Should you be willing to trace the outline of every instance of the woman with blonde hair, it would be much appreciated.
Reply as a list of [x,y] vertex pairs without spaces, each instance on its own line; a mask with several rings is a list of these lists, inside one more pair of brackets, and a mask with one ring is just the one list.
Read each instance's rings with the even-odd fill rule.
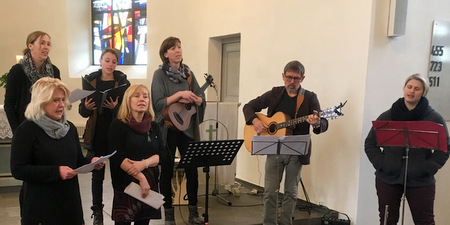
[[142,84],[133,84],[125,91],[122,104],[118,113],[118,118],[112,121],[109,133],[110,149],[118,151],[115,155],[110,158],[112,185],[113,183],[114,194],[112,212],[112,217],[116,225],[122,225],[134,223],[136,225],[148,225],[151,219],[160,219],[161,215],[160,210],[155,209],[124,193],[124,190],[132,181],[140,185],[143,197],[147,196],[150,189],[157,192],[159,191],[158,182],[159,173],[158,166],[161,160],[163,152],[163,148],[158,127],[153,121],[153,117],[151,112],[148,88]]
[[[434,204],[436,188],[436,182],[435,175],[444,165],[449,157],[449,152],[444,152],[440,150],[413,147],[408,150],[408,155],[405,147],[397,146],[388,146],[382,147],[377,144],[377,138],[373,126],[365,140],[365,151],[368,158],[375,168],[375,182],[379,204],[378,208],[379,212],[380,224],[386,224],[390,225],[397,224],[399,219],[400,204],[403,195],[407,200],[413,220],[415,225],[430,225],[435,224],[434,217]],[[426,96],[429,90],[429,83],[428,78],[419,74],[413,74],[406,78],[403,88],[403,97],[394,102],[391,107],[380,115],[376,120],[383,121],[430,121],[445,126],[447,149],[450,149],[450,140],[446,123],[442,116],[430,106]],[[407,156],[409,163],[405,164],[405,155]],[[405,180],[405,169],[407,169],[407,177]]]
[[[26,108],[25,115],[27,119],[17,128],[13,137],[11,148],[11,173],[17,179],[23,181],[20,197],[22,224],[63,224],[80,225],[84,223],[77,172],[72,170],[86,164],[95,161],[99,158],[85,158],[82,153],[78,134],[74,125],[66,119],[65,111],[69,108],[70,104],[68,100],[70,92],[67,86],[58,79],[45,77],[35,82],[32,87],[30,104]],[[97,164],[96,169],[102,168],[104,164]]]

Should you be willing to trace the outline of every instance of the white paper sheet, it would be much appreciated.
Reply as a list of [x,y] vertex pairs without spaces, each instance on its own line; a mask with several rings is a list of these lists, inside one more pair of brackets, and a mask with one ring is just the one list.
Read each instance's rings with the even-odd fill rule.
[[150,190],[148,195],[144,198],[142,198],[142,192],[140,187],[137,183],[133,182],[132,182],[125,188],[124,192],[129,195],[150,206],[156,209],[158,209],[165,203],[163,195],[159,193],[152,190]]
[[69,98],[70,103],[73,103],[86,97],[90,95],[96,91],[94,90],[90,90],[92,91],[79,89],[78,88],[74,90],[73,90]]
[[76,171],[81,174],[90,172],[95,169],[95,167],[96,165],[105,161],[117,152],[118,151],[114,151],[114,152],[106,156],[102,156],[96,161],[89,164],[84,165],[78,168],[74,169],[74,171]]

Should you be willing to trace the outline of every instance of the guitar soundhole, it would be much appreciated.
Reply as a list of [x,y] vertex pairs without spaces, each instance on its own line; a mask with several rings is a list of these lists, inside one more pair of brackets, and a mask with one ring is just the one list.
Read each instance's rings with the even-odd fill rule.
[[273,123],[271,124],[270,124],[267,130],[268,130],[268,133],[272,135],[276,133],[277,129],[276,126],[277,125]]
[[173,114],[178,123],[182,125],[184,124],[184,122],[181,116],[176,112],[173,113]]

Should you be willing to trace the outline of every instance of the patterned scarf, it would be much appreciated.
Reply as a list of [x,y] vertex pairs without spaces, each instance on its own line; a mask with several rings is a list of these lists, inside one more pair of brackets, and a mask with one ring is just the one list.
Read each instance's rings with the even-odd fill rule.
[[40,127],[51,137],[55,139],[59,139],[65,136],[69,130],[70,126],[66,119],[66,115],[64,114],[60,121],[54,120],[45,115],[43,115],[38,119],[34,122]]
[[159,65],[159,68],[163,69],[169,77],[171,81],[172,81],[175,83],[179,83],[183,80],[182,79],[186,80],[189,77],[191,73],[190,68],[186,65],[182,63],[179,70],[169,65],[169,64],[165,62],[161,65]]
[[33,84],[39,79],[43,77],[54,77],[54,73],[52,64],[49,57],[43,62],[41,69],[41,73],[39,73],[32,59],[30,52],[29,52],[24,55],[24,58],[19,61],[19,63],[30,81],[32,85]]
[[391,108],[391,114],[392,120],[397,121],[414,121],[421,120],[424,118],[425,114],[428,110],[429,106],[429,102],[428,101],[425,97],[421,97],[420,101],[418,103],[414,109],[410,110],[409,111],[404,102],[404,98],[400,98],[395,102],[393,104]]
[[151,128],[152,116],[148,114],[144,114],[143,120],[141,122],[137,122],[133,117],[128,121],[127,125],[136,132],[142,134],[148,132]]

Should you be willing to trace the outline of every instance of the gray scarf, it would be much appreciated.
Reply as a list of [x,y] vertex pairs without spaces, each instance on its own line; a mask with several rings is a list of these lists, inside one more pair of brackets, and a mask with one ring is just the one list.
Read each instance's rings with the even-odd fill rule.
[[161,65],[159,65],[159,68],[163,69],[164,72],[169,76],[170,80],[174,82],[175,83],[179,83],[183,80],[181,79],[185,80],[189,77],[191,73],[190,68],[186,65],[182,63],[181,62],[180,68],[179,70],[174,67],[170,66],[168,63],[164,63]]
[[19,61],[19,63],[27,76],[32,85],[33,84],[38,80],[43,77],[54,77],[54,73],[52,64],[50,60],[51,59],[47,57],[47,58],[43,63],[41,68],[41,72],[40,74],[33,62],[32,59],[30,52],[29,52],[24,55],[24,58]]
[[66,119],[66,115],[64,114],[60,121],[54,120],[45,115],[43,115],[38,119],[34,122],[40,127],[51,137],[55,139],[59,139],[65,136],[68,132],[70,128],[70,126]]

